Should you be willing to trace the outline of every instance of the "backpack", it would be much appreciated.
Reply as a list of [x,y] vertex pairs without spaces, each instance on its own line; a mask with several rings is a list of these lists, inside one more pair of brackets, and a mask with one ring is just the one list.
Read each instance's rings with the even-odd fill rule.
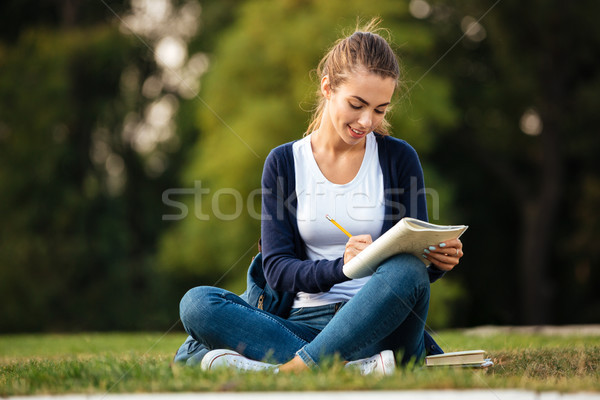
[[259,252],[252,260],[247,273],[247,286],[246,290],[240,297],[245,300],[248,304],[275,315],[285,318],[288,316],[294,300],[295,294],[286,292],[280,292],[273,289],[267,284],[262,265],[262,254]]

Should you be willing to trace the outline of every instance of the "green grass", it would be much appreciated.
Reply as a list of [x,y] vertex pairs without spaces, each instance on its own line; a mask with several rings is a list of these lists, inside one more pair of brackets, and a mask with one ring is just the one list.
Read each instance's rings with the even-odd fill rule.
[[476,388],[515,388],[535,390],[580,391],[600,391],[600,336],[574,336],[570,337],[514,334],[493,335],[484,337],[467,335],[459,331],[445,331],[435,337],[445,350],[485,349],[496,365],[486,371],[454,368],[419,368],[400,370],[394,376],[378,378],[364,377],[335,365],[320,370],[297,375],[241,374],[234,371],[217,371],[208,373],[195,368],[169,366],[173,353],[185,338],[183,334],[134,333],[50,335],[12,335],[0,336],[0,396],[41,394],[196,391],[235,391],[380,390]]

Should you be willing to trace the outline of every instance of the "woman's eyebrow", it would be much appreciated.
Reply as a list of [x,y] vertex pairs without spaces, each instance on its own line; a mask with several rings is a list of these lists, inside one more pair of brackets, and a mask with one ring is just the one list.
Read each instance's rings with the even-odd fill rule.
[[[358,96],[351,96],[362,103],[367,106],[369,106],[369,103],[365,100]],[[388,103],[384,103],[377,106],[374,108],[380,108],[378,107],[386,106],[390,104],[390,102],[386,102]]]

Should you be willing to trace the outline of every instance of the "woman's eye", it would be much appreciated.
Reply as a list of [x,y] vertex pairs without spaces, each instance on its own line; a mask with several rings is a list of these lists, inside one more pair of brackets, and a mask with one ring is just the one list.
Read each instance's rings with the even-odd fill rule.
[[385,111],[379,110],[377,110],[376,108],[375,113],[380,114],[384,114]]
[[349,103],[350,107],[353,109],[357,110],[361,108],[360,104],[359,106],[354,105],[351,103]]

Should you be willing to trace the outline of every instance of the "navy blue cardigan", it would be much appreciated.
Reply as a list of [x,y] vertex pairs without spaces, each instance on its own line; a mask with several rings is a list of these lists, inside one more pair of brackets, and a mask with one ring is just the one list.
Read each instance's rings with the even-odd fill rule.
[[[342,273],[343,259],[311,261],[307,259],[304,244],[299,233],[296,216],[297,199],[295,189],[295,173],[292,144],[291,142],[272,149],[265,162],[262,179],[262,213],[261,234],[263,267],[267,283],[276,291],[296,293],[300,291],[311,293],[326,292],[335,284],[350,280]],[[416,151],[405,141],[388,136],[376,135],[380,163],[383,175],[385,194],[385,218],[381,233],[384,233],[403,217],[408,216],[427,221],[427,210],[422,169]],[[445,273],[431,265],[428,269],[430,283],[438,279]]]

